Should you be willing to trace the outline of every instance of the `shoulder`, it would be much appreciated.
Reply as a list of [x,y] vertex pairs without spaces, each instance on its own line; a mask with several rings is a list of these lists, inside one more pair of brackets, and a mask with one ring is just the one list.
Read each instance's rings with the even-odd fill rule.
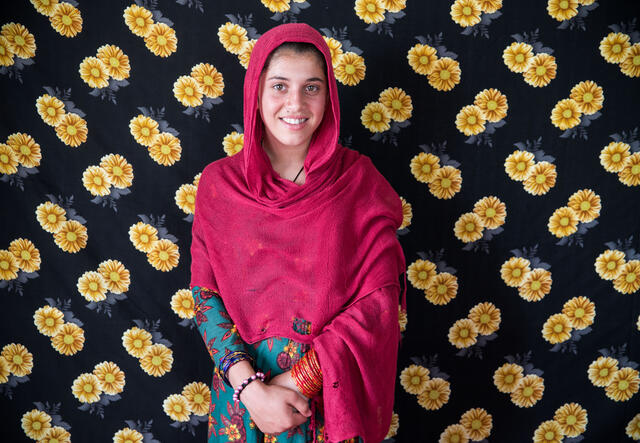
[[215,180],[225,176],[239,169],[242,161],[241,151],[233,156],[226,156],[211,162],[205,166],[201,174],[200,182],[207,182],[211,180]]

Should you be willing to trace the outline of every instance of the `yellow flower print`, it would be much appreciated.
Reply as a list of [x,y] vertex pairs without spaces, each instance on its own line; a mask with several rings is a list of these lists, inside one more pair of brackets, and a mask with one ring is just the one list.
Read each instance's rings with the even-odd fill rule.
[[620,172],[624,167],[626,159],[630,156],[630,147],[627,143],[614,141],[610,143],[605,147],[602,150],[599,157],[601,165],[609,172]]
[[1,355],[6,361],[10,372],[18,377],[22,377],[31,374],[33,366],[33,356],[24,345],[17,343],[12,343],[5,345],[2,349]]
[[339,56],[343,53],[342,46],[341,42],[333,38],[322,36],[327,45],[330,51],[332,63],[332,65],[336,65]]
[[189,184],[184,184],[176,191],[175,198],[177,206],[187,214],[193,214],[195,211],[195,206],[196,186]]
[[375,23],[379,23],[385,19],[385,12],[384,5],[382,0],[356,0],[354,7],[357,16],[361,19],[368,24]]
[[407,55],[408,63],[415,72],[422,75],[426,75],[430,74],[438,57],[436,49],[428,45],[416,44],[409,50]]
[[83,297],[88,301],[102,301],[106,299],[106,293],[108,290],[106,281],[101,274],[101,273],[93,271],[87,271],[78,279],[77,286],[78,290]]
[[55,127],[58,138],[67,145],[72,147],[76,147],[85,142],[87,138],[88,130],[86,121],[78,115],[74,113],[66,113],[61,119],[60,123]]
[[490,435],[493,424],[492,423],[492,418],[491,414],[488,414],[486,410],[482,408],[473,408],[464,413],[461,417],[460,423],[465,429],[470,438],[475,441],[479,441],[485,439]]
[[627,425],[625,429],[626,435],[635,440],[640,440],[640,412],[633,417],[633,418]]
[[440,199],[449,199],[459,192],[461,188],[462,180],[461,171],[451,166],[443,166],[435,171],[433,179],[429,182],[429,190],[434,196]]
[[94,196],[102,196],[109,195],[111,191],[111,185],[109,177],[106,171],[99,166],[89,166],[83,173],[82,181],[85,188]]
[[353,86],[357,84],[365,78],[366,70],[366,66],[364,60],[364,58],[352,52],[346,52],[339,56],[336,64],[334,68],[335,79],[347,86]]
[[398,12],[406,8],[406,0],[382,0],[383,7],[388,11],[391,12]]
[[488,229],[494,229],[504,224],[506,217],[506,205],[494,196],[488,196],[477,201],[474,205],[473,212],[479,216],[484,227]]
[[400,305],[398,307],[398,318],[400,329],[401,332],[405,332],[408,320],[407,317],[407,313],[405,309],[404,311]]
[[198,173],[194,178],[193,183],[196,187],[197,189],[201,176],[202,173]]
[[44,122],[51,126],[57,126],[62,120],[62,118],[65,114],[64,106],[63,102],[56,97],[45,94],[36,99],[36,106],[38,113]]
[[43,439],[39,442],[46,443],[71,443],[71,436],[69,432],[62,427],[58,426],[50,428],[44,433]]
[[578,83],[571,89],[570,98],[574,100],[578,105],[579,111],[586,115],[592,114],[601,109],[604,99],[603,89],[594,82],[589,80]]
[[167,239],[159,239],[147,254],[147,261],[156,269],[165,272],[169,271],[178,265],[180,255],[179,250],[177,245]]
[[171,349],[162,344],[158,343],[150,346],[145,354],[139,359],[141,368],[148,374],[152,376],[157,377],[164,375],[167,372],[171,371],[173,360],[173,355]]
[[413,175],[419,182],[428,183],[433,179],[435,173],[440,167],[440,158],[430,153],[421,152],[412,158],[410,165],[411,171]]
[[556,76],[557,65],[554,56],[544,53],[539,53],[530,60],[524,73],[525,82],[534,87],[543,87],[549,84]]
[[25,133],[15,133],[8,136],[6,144],[10,146],[16,155],[17,161],[25,167],[29,168],[39,166],[41,158],[42,158],[40,146],[31,136]]
[[552,124],[562,130],[564,130],[575,127],[580,123],[580,119],[582,114],[576,101],[572,99],[564,99],[557,102],[557,103],[552,110],[550,117]]
[[16,258],[17,266],[25,272],[34,272],[40,269],[41,260],[39,251],[31,241],[27,239],[19,238],[11,242],[8,249],[14,256]]
[[524,190],[533,195],[542,195],[547,193],[551,188],[555,186],[557,176],[556,167],[554,164],[544,161],[542,161],[534,165],[524,181]]
[[179,139],[170,133],[166,132],[163,132],[154,138],[154,141],[148,149],[148,151],[152,159],[157,163],[164,166],[170,166],[180,160],[182,151],[180,141]]
[[418,395],[418,403],[424,408],[428,410],[435,410],[439,409],[448,402],[451,391],[449,382],[441,378],[433,378],[428,381],[424,390],[421,394]]
[[73,323],[65,323],[62,327],[60,331],[51,338],[51,343],[54,349],[61,354],[69,356],[75,354],[83,349],[85,340],[84,334],[84,330],[75,324]]
[[469,439],[468,435],[465,429],[462,425],[458,424],[454,424],[449,426],[440,434],[438,442],[441,443],[468,443]]
[[132,185],[133,175],[133,170],[132,166],[125,158],[118,154],[110,154],[102,157],[99,165],[107,174],[109,181],[114,187],[122,189]]
[[46,305],[36,310],[34,314],[34,322],[39,332],[46,336],[51,337],[55,335],[61,331],[64,324],[64,314],[59,309]]
[[8,382],[10,373],[9,369],[9,365],[5,358],[1,356],[0,357],[0,384],[4,384],[4,383]]
[[547,7],[547,11],[551,17],[559,21],[568,20],[575,17],[578,13],[579,0],[548,0]]
[[478,329],[473,321],[467,318],[456,321],[453,326],[449,329],[448,336],[449,342],[457,348],[460,349],[469,347],[473,345],[477,342]]
[[103,63],[106,68],[108,75],[117,80],[123,80],[130,77],[130,65],[128,56],[117,46],[113,45],[103,45],[97,49],[97,58]]
[[58,0],[30,0],[32,4],[40,14],[42,14],[48,17],[52,14],[54,10],[56,5],[58,4]]
[[[256,39],[251,39],[244,44],[241,51],[238,55],[239,62],[246,70],[249,64],[251,55],[254,47],[257,41]],[[334,64],[337,62],[333,61],[331,62]]]
[[35,38],[28,30],[26,27],[21,24],[12,22],[2,25],[1,35],[7,40],[12,51],[15,55],[21,58],[30,58],[35,56],[36,50]]
[[0,66],[12,66],[15,62],[14,58],[14,54],[10,42],[4,37],[0,35]]
[[617,402],[629,400],[639,389],[640,381],[639,372],[631,367],[623,367],[614,374],[610,383],[606,386],[605,390],[607,397]]
[[97,271],[103,278],[109,291],[115,294],[120,294],[127,291],[129,289],[130,279],[130,273],[119,260],[107,260],[100,263]]
[[86,83],[91,87],[96,88],[103,88],[108,86],[109,74],[107,67],[101,60],[96,57],[85,57],[79,67],[79,72],[82,79]]
[[636,186],[640,185],[640,152],[635,152],[626,159],[622,168],[618,175],[620,181],[627,186]]
[[378,102],[369,102],[361,112],[361,122],[366,128],[375,133],[380,132],[384,132],[390,128],[391,112],[385,106]]
[[582,296],[578,296],[567,301],[563,306],[562,312],[569,320],[572,327],[578,330],[584,329],[592,324],[596,315],[594,303],[586,297]]
[[619,64],[625,59],[627,49],[631,47],[629,35],[622,33],[615,33],[611,32],[600,41],[599,48],[601,54],[607,62]]
[[534,374],[529,374],[522,378],[514,390],[510,393],[511,401],[519,407],[527,408],[532,406],[542,398],[544,390],[544,380],[540,377]]
[[478,3],[483,13],[492,13],[502,8],[502,0],[478,0]]
[[157,229],[151,225],[141,222],[139,222],[129,228],[129,237],[135,248],[140,251],[145,253],[150,252],[158,238],[157,236],[158,232]]
[[385,439],[389,439],[397,435],[397,433],[399,426],[399,416],[397,413],[393,412],[389,430],[385,437]]
[[282,12],[286,11],[290,9],[290,0],[261,0],[264,6],[268,8],[272,12]]
[[220,42],[227,51],[233,54],[240,54],[243,48],[243,46],[248,40],[246,29],[236,24],[228,22],[219,27],[217,34]]
[[173,92],[176,99],[185,106],[190,107],[194,107],[202,105],[203,101],[202,100],[203,93],[202,89],[196,80],[190,76],[182,75],[173,83]]
[[610,357],[601,356],[590,364],[588,368],[588,377],[594,386],[601,387],[605,387],[611,383],[615,374],[618,372],[618,360]]
[[584,189],[576,192],[569,198],[568,205],[576,214],[579,221],[584,223],[592,221],[599,216],[601,207],[600,197],[591,190],[589,189]]
[[481,20],[481,15],[482,11],[479,4],[476,0],[456,0],[452,5],[450,9],[450,15],[453,21],[463,27],[472,26],[478,24]]
[[548,224],[548,231],[559,238],[565,237],[571,235],[577,231],[577,226],[579,221],[577,213],[569,207],[561,207],[556,209],[549,219]]
[[505,363],[494,372],[493,379],[494,384],[500,392],[507,393],[512,393],[516,388],[523,376],[523,367],[517,364],[509,363]]
[[433,67],[428,75],[429,84],[436,89],[440,91],[448,91],[452,89],[460,82],[461,72],[459,62],[448,57],[443,57],[434,62]]
[[555,411],[554,420],[561,427],[563,434],[567,437],[575,437],[581,434],[585,431],[588,420],[587,416],[587,412],[579,403],[566,403]]
[[86,247],[88,237],[87,228],[76,220],[68,220],[63,222],[60,229],[54,235],[55,242],[64,252],[75,253]]
[[158,124],[155,120],[149,117],[139,114],[139,115],[131,119],[129,124],[130,132],[138,143],[144,146],[148,147],[152,145],[156,137],[159,133]]
[[109,361],[105,361],[96,365],[93,371],[93,375],[97,376],[99,388],[105,393],[111,395],[115,395],[120,393],[124,390],[125,382],[125,373],[114,363]]
[[113,437],[113,443],[142,443],[144,438],[142,434],[136,430],[126,427],[116,432]]
[[456,126],[460,132],[468,136],[479,134],[485,130],[485,118],[481,108],[475,105],[467,105],[460,110],[456,117]]
[[473,321],[477,328],[480,335],[489,335],[498,330],[501,320],[501,314],[499,309],[492,303],[488,302],[478,304],[471,309],[469,313],[468,318]]
[[145,37],[145,46],[154,54],[161,57],[168,57],[177,50],[177,43],[178,41],[176,35],[175,30],[164,23],[154,23]]
[[475,212],[469,212],[461,215],[456,222],[454,228],[454,235],[460,240],[466,243],[473,242],[482,238],[484,226],[481,218]]
[[[533,443],[563,443],[563,432],[561,427],[556,421],[552,420],[548,420],[543,422],[538,426],[534,432]],[[549,2],[556,1],[558,0],[550,0]],[[565,0],[564,3],[568,3]]]
[[381,92],[379,99],[379,102],[389,110],[392,119],[398,122],[404,121],[411,117],[413,107],[411,97],[405,93],[405,91],[399,88],[388,88]]
[[430,373],[429,369],[419,365],[413,364],[403,369],[400,375],[400,382],[406,392],[417,395],[421,393],[425,390],[427,383],[430,379],[429,375]]
[[215,98],[220,96],[223,94],[224,86],[223,75],[215,67],[207,63],[200,63],[192,67],[191,74],[189,75],[195,79],[203,93],[206,97]]
[[101,391],[98,378],[93,373],[82,373],[74,381],[72,385],[72,393],[81,403],[94,403],[100,400]]
[[518,42],[514,42],[504,50],[502,57],[505,64],[512,72],[519,73],[525,72],[530,61],[534,56],[532,46],[526,43]]
[[522,257],[512,257],[502,264],[500,272],[501,277],[506,284],[511,287],[517,287],[521,285],[529,272],[531,270],[529,266],[530,264],[529,260]]
[[503,119],[507,114],[508,105],[506,96],[496,89],[490,88],[491,89],[486,89],[480,92],[475,96],[474,105],[478,106],[482,111],[486,120],[490,122],[497,122]]
[[18,161],[18,157],[14,150],[9,146],[5,144],[0,144],[0,173],[5,174],[13,174],[17,171]]
[[437,273],[435,264],[428,260],[419,259],[409,265],[406,275],[413,287],[417,289],[426,289],[430,285]]
[[14,255],[10,251],[6,250],[0,250],[0,280],[12,280],[16,278],[18,274],[19,269],[18,265],[18,261]]
[[150,33],[152,25],[154,24],[153,16],[151,12],[145,8],[134,4],[124,9],[123,16],[126,24],[133,34],[141,37],[145,37]]
[[22,428],[28,437],[35,440],[39,440],[43,438],[47,430],[51,428],[51,423],[52,417],[43,411],[36,409],[31,410],[22,415],[21,422]]
[[569,318],[564,313],[559,313],[550,316],[544,324],[542,331],[543,338],[552,344],[555,344],[563,342],[567,340],[571,337],[572,326]]
[[628,294],[635,293],[640,287],[640,260],[631,260],[622,266],[620,273],[614,280],[614,289],[624,294]]
[[189,410],[196,415],[205,416],[209,413],[209,405],[211,398],[211,393],[209,387],[205,384],[201,382],[192,382],[183,387],[182,396],[186,399]]
[[640,77],[640,43],[636,43],[627,50],[623,59],[620,64],[620,68],[622,73],[630,77]]
[[51,25],[58,33],[66,37],[73,37],[83,30],[82,29],[83,20],[79,10],[69,3],[65,2],[58,3],[49,18]]
[[66,220],[66,211],[58,205],[48,201],[37,206],[36,211],[37,219],[41,226],[46,232],[55,233],[59,231]]
[[127,352],[134,357],[139,358],[143,357],[151,347],[152,343],[151,339],[152,335],[146,330],[136,327],[132,327],[124,332],[122,338],[122,343]]
[[619,276],[622,271],[622,267],[626,262],[624,258],[625,254],[621,251],[608,249],[600,254],[595,261],[595,267],[596,271],[600,277],[606,280],[613,280]]
[[456,297],[458,288],[458,282],[456,276],[446,272],[436,274],[432,281],[425,290],[425,298],[430,302],[437,305],[444,305],[449,303],[452,299]]
[[402,204],[403,219],[399,228],[397,229],[403,229],[407,227],[411,224],[411,221],[413,216],[412,207],[410,203],[406,201],[403,197],[400,197]]
[[518,288],[519,294],[525,300],[532,302],[540,301],[546,295],[550,292],[552,283],[551,273],[545,269],[539,268],[535,268],[526,274],[524,280]]
[[170,304],[172,309],[180,318],[185,319],[189,319],[194,317],[195,313],[194,309],[195,307],[193,297],[190,290],[186,289],[179,290],[172,296]]
[[231,156],[236,154],[242,150],[244,142],[244,135],[235,131],[232,131],[223,138],[223,149],[227,156]]

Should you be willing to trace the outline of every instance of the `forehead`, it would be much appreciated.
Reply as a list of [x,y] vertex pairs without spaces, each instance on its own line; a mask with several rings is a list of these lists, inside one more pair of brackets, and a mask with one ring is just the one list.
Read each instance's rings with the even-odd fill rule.
[[323,66],[323,62],[318,55],[310,51],[298,52],[289,49],[279,51],[273,55],[268,67],[264,72],[264,76],[268,79],[273,76],[288,78],[306,78],[310,77],[325,78]]

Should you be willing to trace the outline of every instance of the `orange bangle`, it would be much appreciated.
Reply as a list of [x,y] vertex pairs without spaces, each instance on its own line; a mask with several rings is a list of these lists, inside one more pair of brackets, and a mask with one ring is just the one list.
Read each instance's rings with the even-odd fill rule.
[[292,366],[291,371],[291,375],[297,387],[306,397],[310,398],[318,394],[322,389],[322,373],[314,350],[312,349],[305,354],[297,363]]

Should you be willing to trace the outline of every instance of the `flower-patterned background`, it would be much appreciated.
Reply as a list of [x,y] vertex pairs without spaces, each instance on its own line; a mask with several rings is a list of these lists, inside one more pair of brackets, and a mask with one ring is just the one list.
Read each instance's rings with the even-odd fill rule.
[[2,242],[0,249],[1,322],[0,395],[3,441],[204,441],[210,432],[225,434],[224,425],[207,420],[212,364],[195,326],[193,298],[188,290],[190,233],[194,198],[200,171],[210,162],[242,150],[242,80],[255,38],[277,24],[301,20],[321,30],[332,50],[342,109],[341,143],[368,155],[404,199],[405,221],[398,233],[408,261],[408,313],[398,312],[404,336],[399,357],[395,411],[388,437],[396,441],[591,442],[640,440],[638,377],[640,322],[640,226],[637,209],[640,178],[640,36],[638,3],[632,1],[396,0],[261,0],[150,0],[96,2],[20,0],[2,3],[0,41]]

